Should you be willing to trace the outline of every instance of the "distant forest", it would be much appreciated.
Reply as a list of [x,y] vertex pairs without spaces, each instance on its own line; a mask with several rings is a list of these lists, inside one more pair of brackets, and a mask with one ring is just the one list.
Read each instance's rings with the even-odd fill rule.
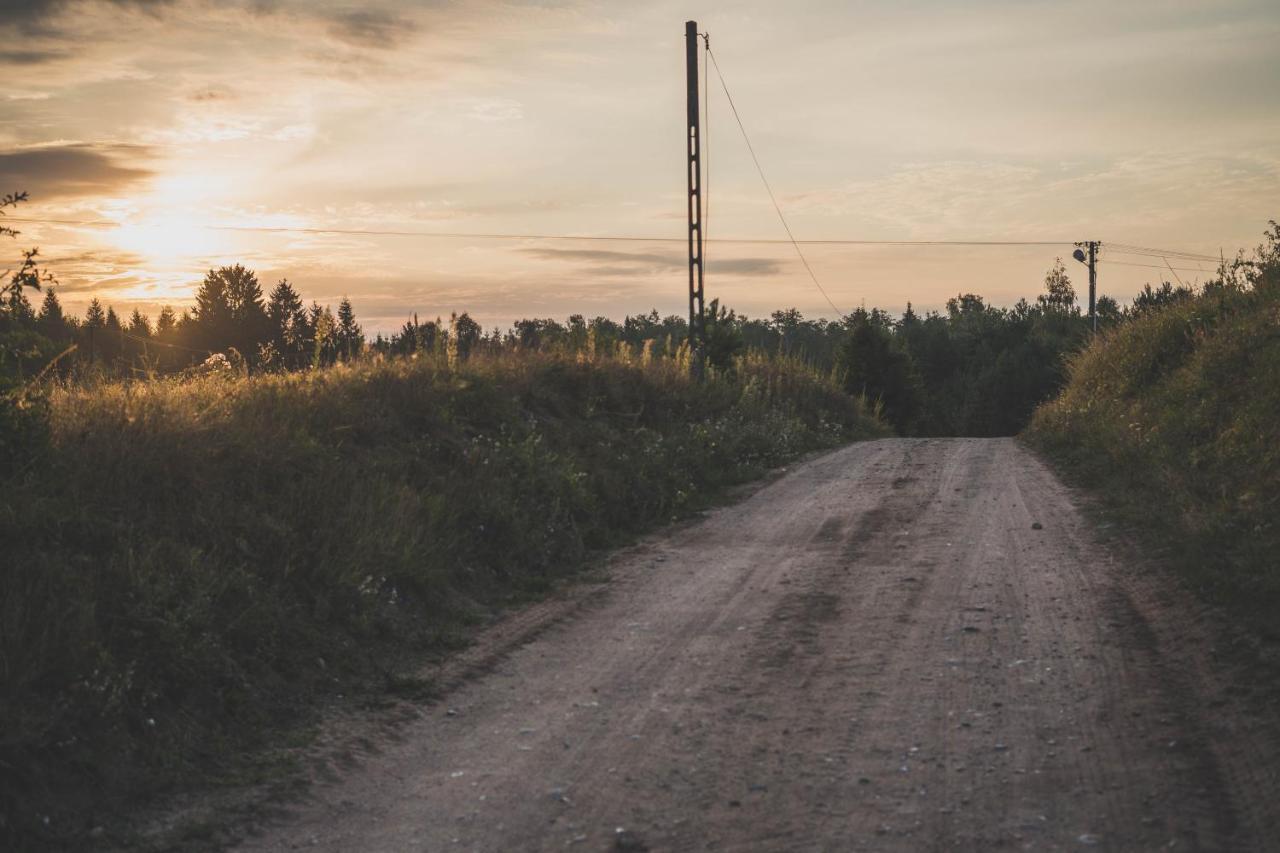
[[[312,301],[308,306],[292,283],[282,279],[266,294],[255,273],[239,264],[209,271],[198,287],[193,307],[178,313],[166,306],[154,319],[135,309],[126,318],[94,298],[82,318],[63,312],[54,278],[40,268],[34,248],[7,282],[0,282],[0,393],[52,368],[65,378],[88,375],[142,379],[190,371],[224,369],[247,372],[314,369],[357,358],[435,353],[461,359],[482,352],[544,351],[621,354],[647,358],[679,358],[689,330],[685,318],[653,311],[615,321],[609,318],[522,319],[507,329],[486,332],[466,313],[423,321],[413,315],[396,334],[368,339],[345,296],[336,311]],[[837,320],[807,319],[794,307],[754,320],[711,302],[707,316],[708,359],[714,370],[732,371],[738,354],[748,349],[805,362],[820,371],[835,374],[849,392],[881,405],[883,415],[901,434],[990,436],[1018,433],[1037,405],[1057,393],[1065,379],[1065,358],[1089,340],[1091,328],[1060,260],[1047,273],[1040,296],[1002,309],[973,294],[956,295],[941,312],[918,313],[909,305],[899,318],[877,308],[857,310]],[[1193,290],[1165,283],[1149,286],[1126,308],[1105,295],[1097,301],[1099,326],[1112,326],[1151,309],[1192,297]],[[43,290],[38,310],[29,299]]]
[[[113,376],[141,378],[209,368],[206,363],[250,372],[310,369],[371,355],[406,356],[421,352],[451,352],[456,358],[487,351],[645,352],[650,357],[676,357],[688,334],[686,319],[653,311],[615,321],[607,317],[519,320],[506,330],[485,331],[466,313],[424,321],[410,317],[396,334],[366,338],[349,299],[342,299],[336,312],[313,301],[309,306],[291,283],[281,279],[266,296],[254,272],[238,265],[210,271],[198,287],[194,307],[179,314],[166,306],[154,320],[135,309],[126,318],[94,299],[81,319],[64,313],[54,287],[46,287],[38,311],[21,289],[10,289],[0,312],[0,333],[7,342],[0,363],[13,380],[31,376],[73,343],[77,350],[58,365],[64,376],[90,368]],[[731,370],[735,356],[746,348],[804,361],[824,372],[835,371],[849,391],[879,402],[886,417],[900,433],[924,435],[1002,435],[1019,431],[1036,405],[1055,394],[1064,380],[1064,357],[1086,342],[1091,328],[1060,262],[1047,273],[1043,294],[1005,309],[987,304],[981,296],[963,293],[948,301],[943,312],[918,313],[909,305],[899,318],[879,309],[859,309],[839,320],[807,319],[796,308],[776,311],[766,319],[751,319],[711,303],[708,319],[709,357],[714,369]],[[1104,296],[1098,302],[1099,325],[1109,326],[1154,307],[1191,296],[1192,290],[1165,285],[1148,288],[1126,309]]]

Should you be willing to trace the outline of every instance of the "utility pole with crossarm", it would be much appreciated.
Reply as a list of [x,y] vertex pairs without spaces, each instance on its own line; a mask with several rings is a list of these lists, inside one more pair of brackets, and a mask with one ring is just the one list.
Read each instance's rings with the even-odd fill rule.
[[699,92],[698,41],[699,36],[696,21],[686,21],[687,116],[686,141],[688,160],[687,174],[688,188],[689,261],[689,341],[692,373],[700,380],[704,373],[705,345],[705,327],[703,276],[703,220]]

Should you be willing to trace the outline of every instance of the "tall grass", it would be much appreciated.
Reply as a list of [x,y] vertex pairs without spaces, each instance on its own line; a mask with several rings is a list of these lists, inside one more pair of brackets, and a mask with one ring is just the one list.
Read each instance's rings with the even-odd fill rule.
[[1242,274],[1207,286],[1202,293],[1143,315],[1102,335],[1070,362],[1070,381],[1061,396],[1037,410],[1026,436],[1109,496],[1109,506],[1167,545],[1195,584],[1249,619],[1259,631],[1280,636],[1274,617],[1280,604],[1280,379],[1280,239],[1279,230]]
[[75,841],[107,813],[191,774],[201,775],[307,715],[325,694],[390,682],[423,651],[450,641],[473,615],[541,590],[582,567],[591,554],[706,503],[717,491],[814,448],[885,433],[883,425],[828,380],[797,364],[747,357],[734,375],[694,384],[673,360],[625,357],[591,358],[526,353],[484,356],[451,365],[446,357],[374,362],[291,375],[173,380],[60,388],[51,393],[48,446],[3,482],[0,533],[5,563],[0,592],[0,838]]

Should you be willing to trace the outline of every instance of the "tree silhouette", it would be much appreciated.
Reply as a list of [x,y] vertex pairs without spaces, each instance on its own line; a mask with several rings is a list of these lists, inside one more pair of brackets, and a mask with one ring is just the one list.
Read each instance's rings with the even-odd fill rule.
[[339,305],[335,335],[337,347],[343,358],[348,360],[358,355],[364,347],[364,337],[361,327],[356,321],[353,308],[349,299],[344,295]]
[[233,347],[248,361],[255,360],[259,345],[269,338],[270,326],[258,280],[254,273],[240,264],[208,271],[196,294],[196,303],[193,313],[197,332],[204,348],[221,352]]
[[55,290],[50,288],[45,293],[37,319],[41,332],[54,341],[63,342],[69,337],[69,330],[66,318]]
[[1067,314],[1074,314],[1079,312],[1076,306],[1076,295],[1062,260],[1058,258],[1053,266],[1046,275],[1044,284],[1046,292],[1037,297],[1037,302],[1045,311]]
[[281,279],[273,289],[268,300],[267,314],[271,331],[270,340],[286,367],[295,368],[305,363],[311,332],[304,307],[300,296],[286,279]]

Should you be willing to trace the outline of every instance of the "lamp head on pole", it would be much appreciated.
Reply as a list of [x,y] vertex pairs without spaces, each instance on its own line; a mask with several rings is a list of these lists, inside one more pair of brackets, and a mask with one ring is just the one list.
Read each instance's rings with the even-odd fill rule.
[[1079,262],[1084,263],[1086,262],[1086,256],[1083,250],[1077,247],[1072,253],[1072,257]]

